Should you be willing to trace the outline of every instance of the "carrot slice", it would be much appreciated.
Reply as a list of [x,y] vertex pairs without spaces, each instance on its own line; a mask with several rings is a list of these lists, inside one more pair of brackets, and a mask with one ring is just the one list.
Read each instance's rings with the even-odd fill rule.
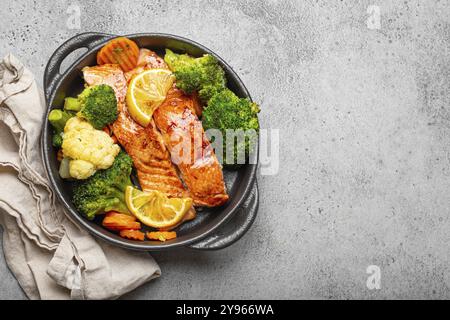
[[135,42],[125,37],[120,37],[114,39],[110,41],[98,52],[97,57],[97,62],[99,65],[106,64],[117,64],[121,67],[124,72],[126,72],[136,67],[138,62],[139,54],[139,48]]
[[135,217],[117,212],[112,211],[107,213],[105,217],[102,222],[102,225],[106,228],[113,231],[117,231],[129,229],[137,230],[141,228],[141,223],[137,222]]
[[147,232],[147,238],[151,239],[152,240],[158,240],[163,242],[167,240],[175,239],[177,237],[176,232],[172,231],[159,231],[155,232]]
[[57,161],[61,162],[63,160],[64,156],[62,149],[59,149],[57,153]]
[[145,237],[145,234],[142,232],[138,230],[121,230],[119,234],[121,237],[129,239],[134,240],[144,241]]

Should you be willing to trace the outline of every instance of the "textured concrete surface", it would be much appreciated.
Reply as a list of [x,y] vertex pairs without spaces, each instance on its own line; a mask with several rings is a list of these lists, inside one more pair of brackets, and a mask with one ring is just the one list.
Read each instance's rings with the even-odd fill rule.
[[[36,74],[40,82],[47,59],[58,45],[74,34],[85,31],[99,31],[120,34],[140,32],[168,32],[191,38],[214,50],[233,66],[262,107],[261,120],[262,128],[280,128],[280,170],[277,175],[260,177],[261,201],[259,217],[252,229],[240,242],[225,250],[207,253],[184,250],[153,254],[163,269],[163,276],[125,296],[132,299],[178,298],[450,298],[449,244],[450,172],[450,62],[450,4],[446,1],[280,1],[59,1],[3,1],[0,24],[0,55],[12,52],[23,60]],[[0,257],[0,298],[25,298]],[[381,269],[381,289],[368,290],[366,268],[374,264]],[[82,14],[80,29],[67,28],[68,6],[80,4]],[[376,4],[380,11],[380,29],[376,24],[376,10],[367,8]]]

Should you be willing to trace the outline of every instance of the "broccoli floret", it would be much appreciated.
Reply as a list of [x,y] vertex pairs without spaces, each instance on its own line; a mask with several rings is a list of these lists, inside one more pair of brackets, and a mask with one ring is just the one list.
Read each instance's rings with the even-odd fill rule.
[[73,113],[57,109],[55,109],[50,112],[48,117],[49,121],[53,128],[52,145],[58,148],[61,147],[63,140],[62,133],[63,135],[65,125],[68,120],[73,117],[75,117]]
[[78,100],[77,98],[70,97],[66,97],[68,98],[65,98],[64,107],[65,110],[69,111],[73,111],[77,112],[80,111],[81,105]]
[[[212,97],[209,101],[207,107],[203,110],[202,121],[205,130],[212,129],[217,129],[221,131],[223,138],[223,165],[229,168],[239,168],[238,160],[240,153],[244,153],[246,160],[253,149],[256,140],[256,136],[250,134],[252,129],[256,134],[259,130],[259,123],[257,115],[260,110],[259,106],[247,99],[237,97],[231,90],[225,89]],[[243,130],[245,134],[244,139],[236,139],[233,136],[233,141],[227,142],[227,129],[236,130]],[[233,149],[233,154],[232,161],[227,161],[227,143],[232,143]]]
[[81,94],[79,94],[77,99],[73,98],[66,98],[64,107],[67,110],[77,111],[79,117],[86,119],[94,128],[100,130],[117,119],[118,113],[116,96],[113,88],[107,85],[99,85],[86,88]]
[[63,140],[63,134],[61,133],[57,133],[55,131],[52,137],[52,144],[54,147],[59,148],[62,146]]
[[54,109],[49,113],[49,117],[48,118],[50,123],[56,131],[61,132],[63,132],[66,124],[69,119],[75,116],[74,115],[74,114],[70,112],[65,111],[58,109]]
[[176,54],[167,48],[164,59],[168,66],[173,71],[177,81],[176,83],[178,88],[189,94],[190,94],[197,90],[200,98],[204,104],[215,94],[225,89],[226,83],[225,73],[219,64],[216,58],[208,54],[206,54],[198,58],[194,58],[186,54]]
[[92,177],[76,184],[73,194],[73,202],[76,208],[90,220],[94,218],[97,214],[101,214],[110,211],[116,211],[124,213],[129,213],[125,200],[125,191],[126,187],[132,185],[130,177],[132,169],[132,159],[122,150],[115,159],[113,164],[110,168],[96,172]]

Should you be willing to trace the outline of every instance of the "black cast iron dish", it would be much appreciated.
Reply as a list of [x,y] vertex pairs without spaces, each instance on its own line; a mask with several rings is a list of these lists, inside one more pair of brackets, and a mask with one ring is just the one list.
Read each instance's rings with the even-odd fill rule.
[[[81,69],[86,66],[96,65],[96,55],[99,49],[109,40],[117,36],[107,34],[95,33],[84,33],[71,38],[59,47],[51,57],[47,65],[44,76],[44,89],[47,107],[42,134],[42,144],[45,166],[50,180],[56,193],[67,209],[70,219],[85,228],[92,234],[113,244],[130,249],[153,251],[183,246],[205,250],[217,250],[228,246],[241,238],[250,227],[256,217],[258,206],[258,192],[256,180],[256,174],[257,164],[249,164],[237,171],[224,171],[225,180],[230,197],[228,203],[222,207],[211,209],[204,209],[198,213],[197,218],[184,224],[176,229],[178,238],[163,243],[156,241],[134,241],[125,239],[105,229],[96,221],[89,221],[76,211],[71,201],[71,183],[64,181],[59,177],[56,151],[51,142],[51,129],[47,120],[48,114],[52,109],[61,107],[66,96],[74,96],[83,89],[83,82]],[[166,47],[177,52],[187,53],[193,56],[200,56],[207,52],[216,57],[220,62],[225,71],[230,89],[235,92],[238,96],[251,98],[243,83],[232,69],[218,56],[208,49],[197,43],[187,39],[172,35],[164,34],[149,33],[130,35],[126,36],[135,41],[139,47],[148,48],[162,55]],[[61,64],[70,53],[81,48],[87,48],[86,52],[79,57],[66,71],[60,72]]]

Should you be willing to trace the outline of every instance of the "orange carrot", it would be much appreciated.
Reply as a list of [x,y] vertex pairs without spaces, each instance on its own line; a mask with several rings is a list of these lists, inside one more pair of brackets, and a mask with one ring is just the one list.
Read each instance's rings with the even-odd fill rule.
[[138,230],[121,230],[119,234],[121,237],[129,239],[134,240],[144,241],[145,237],[145,234],[142,232]]
[[137,222],[135,217],[128,215],[112,211],[108,212],[102,222],[102,225],[106,228],[113,231],[127,230],[130,229],[137,230],[141,228],[141,223]]
[[59,149],[57,153],[57,161],[61,162],[63,160],[64,156],[62,149]]
[[110,41],[98,52],[97,57],[97,62],[99,65],[106,64],[117,64],[121,67],[124,72],[131,70],[137,66],[139,55],[139,48],[135,42],[125,37],[120,37],[114,39]]
[[159,231],[155,232],[147,232],[147,238],[148,238],[152,240],[158,240],[164,242],[164,241],[173,239],[177,237],[176,232],[172,231]]

